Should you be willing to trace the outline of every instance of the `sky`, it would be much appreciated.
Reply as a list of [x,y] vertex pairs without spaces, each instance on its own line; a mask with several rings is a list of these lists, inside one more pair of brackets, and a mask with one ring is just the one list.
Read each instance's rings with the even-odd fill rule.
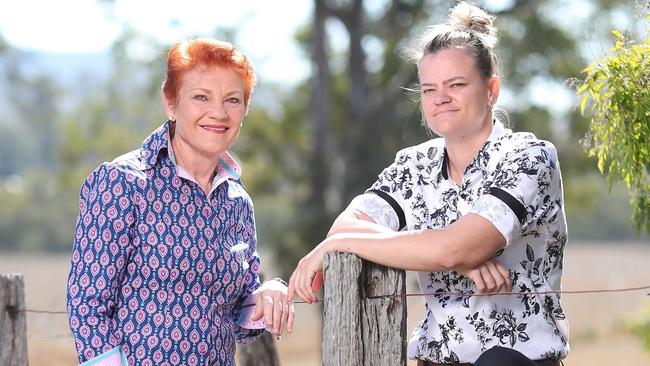
[[311,13],[311,1],[301,0],[257,0],[235,1],[213,0],[114,0],[112,4],[96,0],[0,0],[0,33],[10,45],[24,50],[51,53],[105,53],[124,28],[122,23],[128,23],[137,31],[169,43],[197,35],[210,35],[219,26],[238,29],[236,44],[250,58],[261,77],[272,81],[299,80],[309,73],[309,65],[294,42],[294,33],[298,27],[307,23]]

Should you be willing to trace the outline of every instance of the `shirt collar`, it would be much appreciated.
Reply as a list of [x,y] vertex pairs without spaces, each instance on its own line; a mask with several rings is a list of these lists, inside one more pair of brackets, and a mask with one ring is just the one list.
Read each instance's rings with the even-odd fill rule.
[[511,133],[511,130],[504,127],[504,125],[497,119],[495,119],[493,125],[492,130],[486,141],[487,146],[487,142],[491,142],[499,139],[505,135]]
[[140,160],[146,169],[150,169],[154,167],[159,160],[160,154],[163,150],[168,150],[169,144],[169,136],[170,122],[167,121],[148,136],[143,142],[141,148]]
[[[176,167],[182,169],[176,162],[170,142],[170,121],[167,121],[148,136],[142,143],[140,160],[146,169],[151,169],[157,164],[164,150],[171,161]],[[241,176],[241,168],[230,153],[226,151],[222,155],[220,160],[216,168],[215,177],[213,181],[213,186],[217,185],[225,179],[230,179],[239,180]]]
[[[501,138],[507,134],[511,133],[511,130],[505,128],[503,124],[499,120],[495,118],[493,124],[491,132],[477,156],[481,154],[481,152],[485,150],[490,146],[492,142],[497,140]],[[444,180],[449,180],[448,171],[448,155],[445,147],[442,152],[443,156],[442,159],[442,163],[440,166],[440,174]],[[471,166],[476,160],[476,156],[470,163]]]

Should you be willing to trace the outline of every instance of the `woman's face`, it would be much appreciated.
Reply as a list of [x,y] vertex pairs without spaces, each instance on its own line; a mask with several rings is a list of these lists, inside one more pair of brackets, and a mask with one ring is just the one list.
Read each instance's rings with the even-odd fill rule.
[[493,77],[486,81],[482,80],[474,58],[462,49],[451,48],[441,50],[433,54],[426,55],[421,59],[419,67],[420,90],[423,114],[428,126],[437,134],[447,139],[468,139],[490,130],[491,122],[491,106],[497,98],[499,91],[499,78]]
[[169,100],[163,95],[166,114],[176,121],[175,131],[173,139],[182,146],[183,151],[198,154],[210,159],[218,157],[232,146],[237,139],[246,109],[244,102],[244,92],[243,83],[240,77],[230,69],[219,67],[205,67],[199,66],[184,73],[180,81],[180,87],[175,101]]

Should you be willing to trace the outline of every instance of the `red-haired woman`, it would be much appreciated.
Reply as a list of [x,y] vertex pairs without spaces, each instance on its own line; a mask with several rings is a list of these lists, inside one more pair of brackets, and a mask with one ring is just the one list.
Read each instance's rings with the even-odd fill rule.
[[[80,362],[94,365],[113,358],[130,365],[234,365],[235,343],[250,341],[263,332],[258,325],[263,322],[276,337],[293,326],[293,309],[287,300],[285,284],[280,280],[270,280],[261,285],[258,276],[260,262],[256,249],[256,235],[252,202],[240,180],[240,168],[228,152],[237,139],[256,81],[254,72],[246,57],[229,43],[208,39],[197,39],[177,43],[169,50],[167,76],[163,84],[162,100],[169,119],[143,142],[141,148],[100,166],[91,173],[82,185],[80,196],[80,211],[76,228],[67,295],[67,308]],[[255,309],[250,319],[243,316]]]

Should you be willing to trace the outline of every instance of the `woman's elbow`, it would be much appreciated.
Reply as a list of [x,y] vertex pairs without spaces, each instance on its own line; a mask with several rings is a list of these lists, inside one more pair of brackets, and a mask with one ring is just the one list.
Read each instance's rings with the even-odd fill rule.
[[351,218],[346,217],[342,217],[342,215],[340,215],[334,222],[330,228],[326,236],[330,237],[337,234],[344,233],[349,231],[350,222]]
[[443,271],[447,271],[454,270],[458,268],[462,268],[467,265],[467,259],[460,251],[456,250],[452,250],[443,254],[438,264],[443,267]]
[[447,271],[460,269],[473,268],[479,265],[481,262],[477,256],[464,245],[455,245],[450,243],[450,244],[439,247],[439,251],[436,253],[434,252],[431,259],[431,265],[435,268],[441,268],[440,271]]
[[344,211],[336,218],[327,234],[327,238],[328,237],[338,234],[344,233],[357,232],[360,230],[359,227],[367,223],[359,212],[355,210],[350,210],[348,209]]
[[442,272],[455,269],[460,264],[464,263],[464,259],[457,250],[453,250],[448,246],[427,244],[424,249],[426,252],[419,256],[421,263],[422,270],[433,272]]

